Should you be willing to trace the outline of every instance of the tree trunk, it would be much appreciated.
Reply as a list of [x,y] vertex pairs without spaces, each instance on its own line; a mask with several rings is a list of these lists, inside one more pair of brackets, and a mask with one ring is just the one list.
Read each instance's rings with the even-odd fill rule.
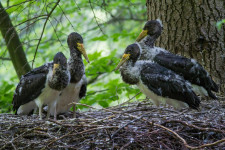
[[221,92],[225,94],[225,28],[224,24],[220,31],[216,27],[216,22],[217,22],[225,18],[225,0],[165,0],[161,1],[155,0],[147,0],[147,9],[148,19],[151,20],[159,18],[162,21],[164,30],[159,40],[158,39],[156,45],[164,48],[174,53],[178,53],[187,57],[195,58],[198,62],[202,64],[206,69],[213,77],[216,82],[220,85]]
[[17,32],[12,24],[8,14],[7,13],[4,9],[0,1],[0,29],[3,37],[7,46],[11,59],[17,74],[19,78],[24,74],[29,71],[31,70],[31,69],[28,62],[27,61],[26,56],[23,49],[22,44],[17,33]]

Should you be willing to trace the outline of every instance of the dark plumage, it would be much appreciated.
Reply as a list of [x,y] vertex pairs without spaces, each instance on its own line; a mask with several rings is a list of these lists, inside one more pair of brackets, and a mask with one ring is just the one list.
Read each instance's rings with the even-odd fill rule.
[[[85,69],[81,55],[83,55],[87,61],[88,63],[89,61],[89,60],[83,45],[83,39],[79,33],[73,32],[68,37],[67,41],[70,51],[70,56],[71,56],[68,62],[68,65],[71,78],[69,85],[62,91],[62,93],[59,98],[60,99],[56,109],[57,113],[58,114],[67,112],[72,107],[70,106],[74,106],[74,117],[75,115],[75,105],[72,104],[72,102],[79,102],[80,99],[85,96],[86,92],[87,83],[85,73]],[[53,114],[53,112],[50,113]]]
[[188,59],[184,57],[177,55],[176,55],[169,53],[164,53],[162,52],[157,55],[156,56],[153,60],[159,64],[169,69],[174,70],[181,75],[186,79],[193,84],[201,86],[205,88],[208,94],[211,98],[217,99],[217,98],[211,91],[211,90],[217,92],[218,92],[218,87],[214,81],[211,78],[204,68],[197,62],[193,59]]
[[182,77],[178,75],[174,72],[151,61],[147,61],[137,60],[140,56],[140,50],[138,44],[132,44],[127,47],[121,60],[116,69],[120,69],[121,75],[124,81],[129,84],[136,84],[143,93],[152,99],[155,104],[159,106],[159,103],[165,103],[173,106],[179,108],[188,106],[195,109],[199,108],[200,100],[192,90],[191,84]]
[[82,84],[79,94],[79,97],[80,99],[86,96],[87,86],[87,82],[86,77],[85,77]]
[[191,59],[178,55],[173,54],[166,50],[162,48],[154,46],[155,41],[160,35],[162,30],[162,26],[161,22],[156,20],[151,20],[153,21],[148,21],[145,25],[143,30],[147,33],[143,35],[138,37],[137,40],[139,43],[142,50],[140,60],[151,60],[169,69],[182,76],[192,84],[195,92],[201,95],[208,96],[209,96],[214,99],[218,99],[217,98],[211,91],[213,91],[218,92],[218,88],[219,89],[217,85],[212,79],[209,75],[207,71],[197,62],[193,59]]
[[[48,70],[51,66],[52,69],[53,65],[52,63],[48,63],[40,67],[36,68],[28,73],[21,77],[20,81],[18,84],[14,93],[13,100],[13,110],[16,111],[15,114],[17,114],[17,110],[18,110],[20,106],[26,104],[31,101],[32,101],[34,105],[35,106],[30,109],[32,110],[36,106],[34,101],[33,100],[37,98],[41,93],[42,90],[45,86]],[[26,113],[24,114],[30,114],[28,113],[30,112]],[[27,111],[29,111],[28,109]]]
[[[54,110],[56,105],[56,101],[58,96],[60,93],[60,91],[64,89],[68,84],[70,79],[69,72],[67,69],[67,60],[63,53],[60,52],[56,54],[52,63],[48,63],[32,70],[23,76],[20,80],[19,84],[18,84],[13,97],[13,110],[16,110],[16,114],[29,114],[36,106],[36,104],[39,108],[39,115],[42,120],[41,110],[43,105],[47,104],[49,108]],[[49,117],[50,110],[48,113],[47,117]]]
[[[141,32],[136,40],[138,42],[139,42],[144,38],[147,36],[148,40],[145,40],[144,43],[149,46],[152,47],[153,47],[156,39],[161,35],[163,28],[161,21],[158,19],[156,20],[152,20],[147,22],[144,27],[142,32]],[[141,56],[142,58],[142,55]]]

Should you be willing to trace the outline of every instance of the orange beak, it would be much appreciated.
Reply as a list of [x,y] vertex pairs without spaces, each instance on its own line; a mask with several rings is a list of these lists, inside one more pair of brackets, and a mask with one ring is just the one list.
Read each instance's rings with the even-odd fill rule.
[[117,70],[129,59],[130,55],[131,54],[124,54],[121,59],[119,63],[115,69],[116,70]]
[[148,30],[142,30],[142,31],[139,35],[136,40],[138,42],[142,40],[143,38],[147,36],[147,34]]
[[86,53],[86,51],[83,44],[81,43],[77,43],[78,47],[77,46],[78,49],[82,54],[88,63],[90,62],[88,57]]

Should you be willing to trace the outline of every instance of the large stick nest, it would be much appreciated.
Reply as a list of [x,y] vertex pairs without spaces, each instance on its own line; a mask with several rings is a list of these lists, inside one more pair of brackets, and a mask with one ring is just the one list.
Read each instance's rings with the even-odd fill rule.
[[27,116],[21,116],[9,114],[0,114],[0,149],[84,149],[180,149],[225,149],[225,105],[224,101],[203,101],[201,111],[189,110],[179,111],[166,107],[158,107],[153,106],[148,102],[138,102],[129,104],[126,106],[120,106],[97,110],[92,108],[89,111],[77,113],[76,118],[71,119],[73,114],[69,113],[63,117],[59,117],[57,121],[51,120],[39,120],[37,115]]

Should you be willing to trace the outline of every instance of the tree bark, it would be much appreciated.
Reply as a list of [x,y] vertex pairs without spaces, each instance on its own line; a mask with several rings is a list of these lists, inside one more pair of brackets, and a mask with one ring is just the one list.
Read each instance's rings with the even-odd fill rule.
[[161,1],[155,0],[147,0],[147,12],[149,20],[153,20],[158,18],[162,21],[164,30],[162,35],[156,43],[156,45],[164,48],[174,53],[183,55],[187,57],[195,58],[199,63],[203,65],[208,72],[212,75],[214,79],[220,86],[221,92],[225,94],[225,29],[224,24],[220,31],[216,27],[216,22],[217,22],[225,18],[225,0],[165,0]]
[[31,70],[29,63],[27,61],[26,56],[24,52],[23,48],[16,30],[15,30],[14,26],[13,26],[8,14],[7,13],[4,9],[0,1],[0,30],[7,46],[7,48],[8,50],[13,64],[18,77],[20,78],[21,76]]

